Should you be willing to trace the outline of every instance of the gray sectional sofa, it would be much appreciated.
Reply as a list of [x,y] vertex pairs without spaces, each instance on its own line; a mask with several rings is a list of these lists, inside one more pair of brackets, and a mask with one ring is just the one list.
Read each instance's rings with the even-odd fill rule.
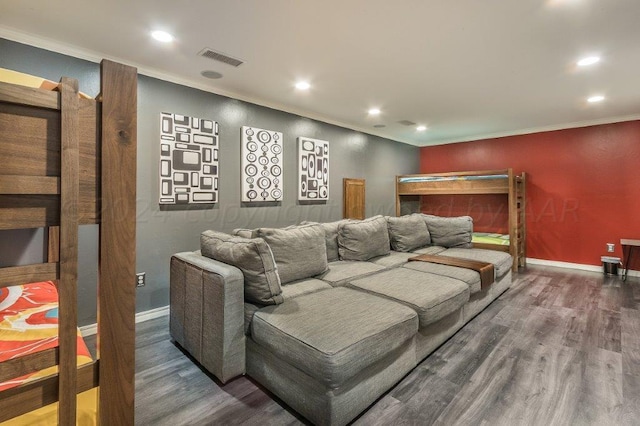
[[[201,251],[175,254],[171,259],[170,298],[170,331],[174,340],[223,383],[239,375],[248,374],[309,420],[316,424],[343,425],[353,419],[510,286],[512,258],[508,253],[470,248],[472,225],[470,217],[448,218],[415,214],[395,218],[378,216],[361,221],[345,220],[323,224],[308,223],[280,229],[235,230],[233,235],[212,231],[205,231],[201,237]],[[407,260],[419,253],[486,261],[494,264],[495,281],[489,288],[481,289],[479,273],[469,269],[424,262]]]

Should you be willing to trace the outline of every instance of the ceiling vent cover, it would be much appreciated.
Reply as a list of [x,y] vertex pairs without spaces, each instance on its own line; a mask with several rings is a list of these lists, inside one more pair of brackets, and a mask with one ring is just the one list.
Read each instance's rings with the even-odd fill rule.
[[402,121],[398,121],[398,123],[407,126],[413,126],[417,124],[413,122],[408,120],[400,120]]
[[204,57],[224,63],[225,63],[234,67],[237,67],[244,63],[244,62],[238,59],[229,56],[220,52],[215,51],[209,48],[205,48],[199,52],[198,55]]

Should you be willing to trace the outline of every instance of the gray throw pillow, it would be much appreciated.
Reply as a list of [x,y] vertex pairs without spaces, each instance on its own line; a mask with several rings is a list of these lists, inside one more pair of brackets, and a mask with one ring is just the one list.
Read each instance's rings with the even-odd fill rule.
[[313,224],[319,224],[323,229],[325,233],[325,242],[326,246],[327,258],[328,262],[339,261],[338,240],[338,229],[341,223],[345,223],[349,221],[348,219],[342,219],[342,220],[331,222],[325,223],[309,222],[305,221],[301,223],[302,225]]
[[267,242],[273,253],[282,284],[305,278],[314,277],[328,270],[324,230],[318,225],[303,225],[301,226],[291,226],[283,229],[273,228],[259,228],[256,232],[257,236]]
[[338,232],[338,243],[340,259],[345,260],[354,260],[365,261],[374,257],[390,254],[390,245],[386,219],[382,216],[376,216],[371,218],[360,221],[350,221],[340,224]]
[[239,268],[244,276],[244,291],[246,301],[264,305],[283,303],[280,279],[278,273],[272,251],[263,239],[246,239],[210,230],[201,233],[201,251],[202,255]]
[[423,214],[423,216],[431,237],[431,244],[449,248],[453,247],[464,248],[472,248],[471,242],[473,229],[473,222],[472,218],[468,216],[452,217],[442,217]]
[[254,238],[256,237],[255,230],[250,229],[238,228],[237,228],[232,231],[233,236],[234,235],[240,237],[249,239]]
[[387,217],[387,224],[391,246],[393,250],[401,252],[409,252],[419,248],[430,244],[431,240],[428,228],[424,219],[417,215],[407,215],[399,217]]

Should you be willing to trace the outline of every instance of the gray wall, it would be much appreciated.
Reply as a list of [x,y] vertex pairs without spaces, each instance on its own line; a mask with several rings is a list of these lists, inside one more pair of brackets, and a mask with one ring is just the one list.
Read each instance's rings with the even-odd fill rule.
[[[419,172],[419,149],[414,147],[264,107],[147,77],[140,75],[138,97],[137,258],[137,270],[147,272],[147,285],[137,291],[137,312],[168,305],[169,300],[168,287],[169,259],[172,253],[199,248],[199,234],[206,229],[229,231],[236,227],[284,226],[307,220],[328,221],[342,218],[342,177],[366,178],[366,215],[395,214],[395,174],[415,173]],[[220,127],[219,203],[212,206],[192,208],[158,205],[159,113],[170,112],[216,120]],[[284,134],[284,200],[279,204],[259,207],[240,205],[240,128],[244,125],[279,131]],[[99,68],[96,64],[0,39],[0,66],[56,80],[65,75],[78,78],[81,90],[93,96],[99,92]],[[300,204],[296,198],[297,156],[296,140],[298,136],[327,140],[331,147],[330,170],[330,201],[320,204]],[[80,271],[79,324],[95,323],[95,286],[97,250],[97,226],[81,228],[80,239],[81,267]],[[11,234],[0,232],[0,267],[4,260],[25,263],[42,261],[42,232],[13,230]]]

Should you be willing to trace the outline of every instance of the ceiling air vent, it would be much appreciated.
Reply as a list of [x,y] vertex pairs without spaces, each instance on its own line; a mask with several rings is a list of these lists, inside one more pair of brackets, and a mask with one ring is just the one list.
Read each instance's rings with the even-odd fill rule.
[[414,126],[417,124],[413,122],[408,120],[400,120],[402,121],[398,121],[398,123],[407,126]]
[[199,52],[198,55],[204,57],[224,63],[225,63],[234,67],[237,67],[244,63],[244,62],[240,60],[219,52],[217,52],[209,48],[205,48]]

